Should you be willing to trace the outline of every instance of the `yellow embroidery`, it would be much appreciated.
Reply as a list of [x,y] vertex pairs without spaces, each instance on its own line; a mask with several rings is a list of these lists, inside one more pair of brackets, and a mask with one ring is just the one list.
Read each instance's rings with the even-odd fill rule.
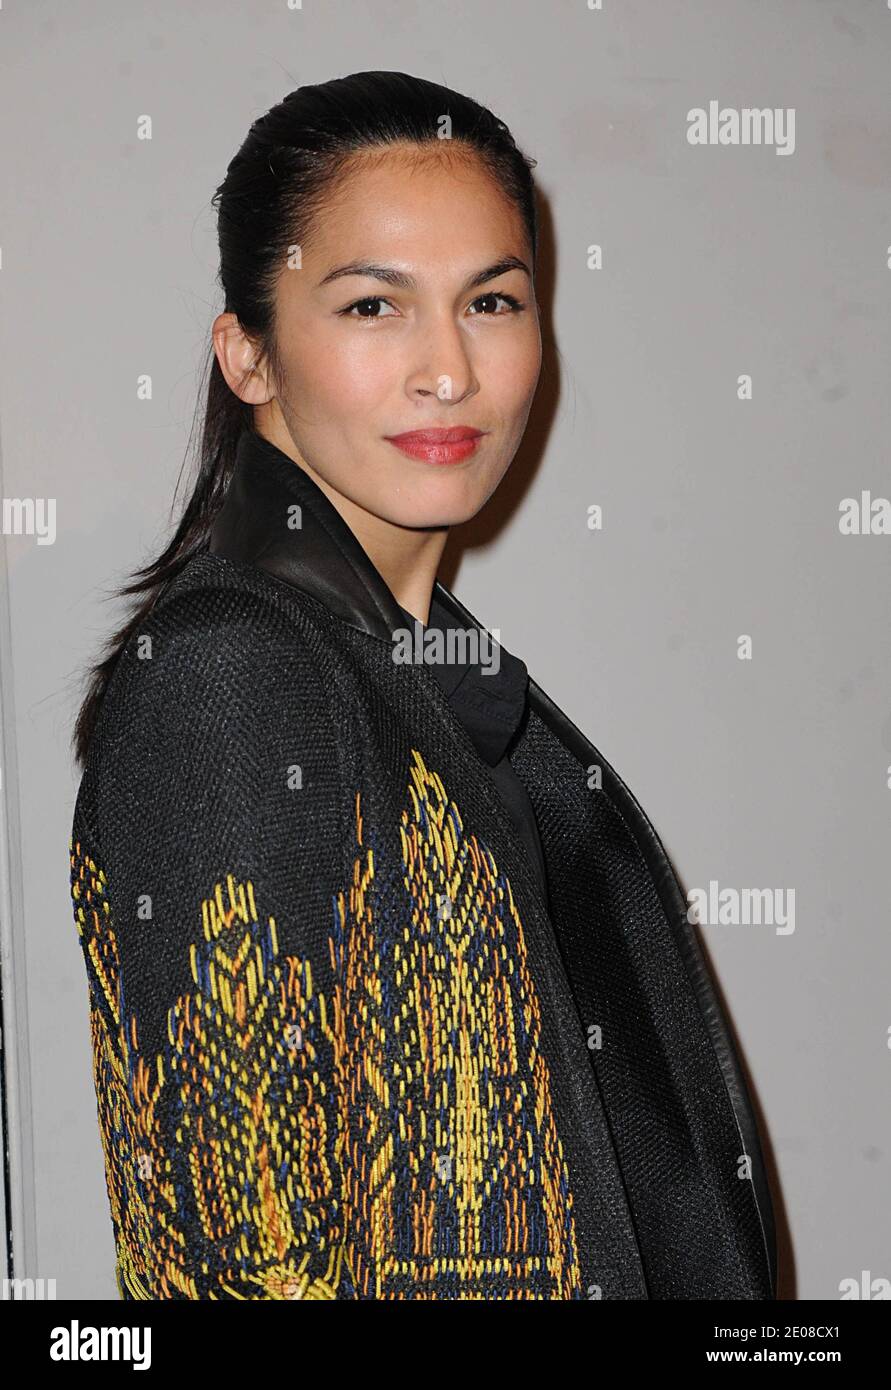
[[72,893],[89,971],[94,1073],[121,1281],[133,1298],[583,1298],[568,1170],[554,1115],[548,1066],[541,1050],[540,1008],[511,886],[417,750],[413,751],[396,863],[372,834],[357,792],[355,806],[356,854],[349,886],[335,895],[328,996],[314,987],[310,959],[280,954],[278,924],[258,915],[254,884],[227,877],[201,905],[201,934],[187,949],[193,985],[168,1011],[166,1048],[150,1062],[140,1054],[136,1018],[120,1018],[120,966],[104,874],[79,844],[72,844]]
[[[105,895],[105,876],[77,843],[71,849],[77,925],[93,967],[91,1016],[95,1080],[111,1210],[118,1250],[119,1276],[135,1298],[333,1298],[340,1278],[339,1173],[332,1163],[327,1138],[336,1107],[324,1081],[329,1069],[316,1052],[316,1038],[328,1049],[335,1041],[324,1024],[324,1005],[313,992],[308,964],[295,957],[279,958],[274,918],[262,924],[257,915],[252,884],[227,878],[202,905],[203,939],[188,952],[195,989],[177,1000],[168,1013],[168,1048],[150,1066],[140,1054],[135,1017],[126,1029],[119,1025],[120,980],[117,944]],[[320,1274],[307,1270],[312,1257]]]

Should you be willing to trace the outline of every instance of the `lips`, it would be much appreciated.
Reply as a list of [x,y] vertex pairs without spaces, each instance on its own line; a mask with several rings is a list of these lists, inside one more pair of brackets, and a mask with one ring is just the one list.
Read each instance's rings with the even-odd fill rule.
[[419,444],[432,445],[447,443],[455,443],[480,436],[483,431],[465,426],[458,426],[449,428],[434,428],[407,432],[394,436],[387,436],[393,443],[414,442]]
[[435,428],[405,432],[395,436],[386,436],[389,442],[409,456],[436,464],[457,462],[472,455],[485,432],[469,426],[457,426],[448,428]]

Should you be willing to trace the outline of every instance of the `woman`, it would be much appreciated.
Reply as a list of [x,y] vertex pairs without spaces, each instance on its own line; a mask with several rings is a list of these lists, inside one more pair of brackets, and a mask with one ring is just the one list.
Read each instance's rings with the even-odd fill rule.
[[542,362],[535,288],[536,223],[531,169],[504,125],[466,96],[404,74],[383,71],[298,89],[254,125],[217,193],[224,311],[215,321],[200,478],[171,545],[125,592],[146,596],[99,666],[75,732],[82,773],[72,836],[72,893],[90,987],[95,1080],[123,1299],[448,1298],[771,1299],[775,1287],[774,1222],[750,1100],[672,868],[644,813],[608,762],[435,576],[449,530],[475,516],[501,482],[522,438]]

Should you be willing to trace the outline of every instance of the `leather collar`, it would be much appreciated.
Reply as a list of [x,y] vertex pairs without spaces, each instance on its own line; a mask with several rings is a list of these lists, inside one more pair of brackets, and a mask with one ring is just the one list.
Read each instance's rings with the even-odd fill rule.
[[[211,531],[209,551],[258,567],[316,598],[346,623],[361,631],[393,643],[395,631],[416,621],[403,609],[340,513],[310,475],[274,444],[249,428],[238,439],[234,467],[226,495]],[[484,674],[480,662],[432,667],[436,678],[482,756],[492,767],[502,758],[524,715],[529,677],[525,664],[499,644],[499,672]],[[433,589],[428,627],[483,628],[437,579]]]
[[360,630],[391,641],[394,629],[405,625],[401,608],[340,513],[306,472],[275,445],[249,428],[238,439],[234,468],[224,501],[211,530],[209,549],[213,553],[256,566],[321,600],[337,616]]

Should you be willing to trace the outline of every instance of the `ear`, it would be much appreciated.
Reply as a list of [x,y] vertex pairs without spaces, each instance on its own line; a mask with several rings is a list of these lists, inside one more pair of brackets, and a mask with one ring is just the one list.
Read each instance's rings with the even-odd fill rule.
[[272,399],[272,394],[267,385],[265,364],[258,362],[255,347],[247,337],[234,313],[227,312],[218,315],[213,324],[212,331],[214,350],[225,380],[233,392],[244,402],[253,405],[265,404]]

